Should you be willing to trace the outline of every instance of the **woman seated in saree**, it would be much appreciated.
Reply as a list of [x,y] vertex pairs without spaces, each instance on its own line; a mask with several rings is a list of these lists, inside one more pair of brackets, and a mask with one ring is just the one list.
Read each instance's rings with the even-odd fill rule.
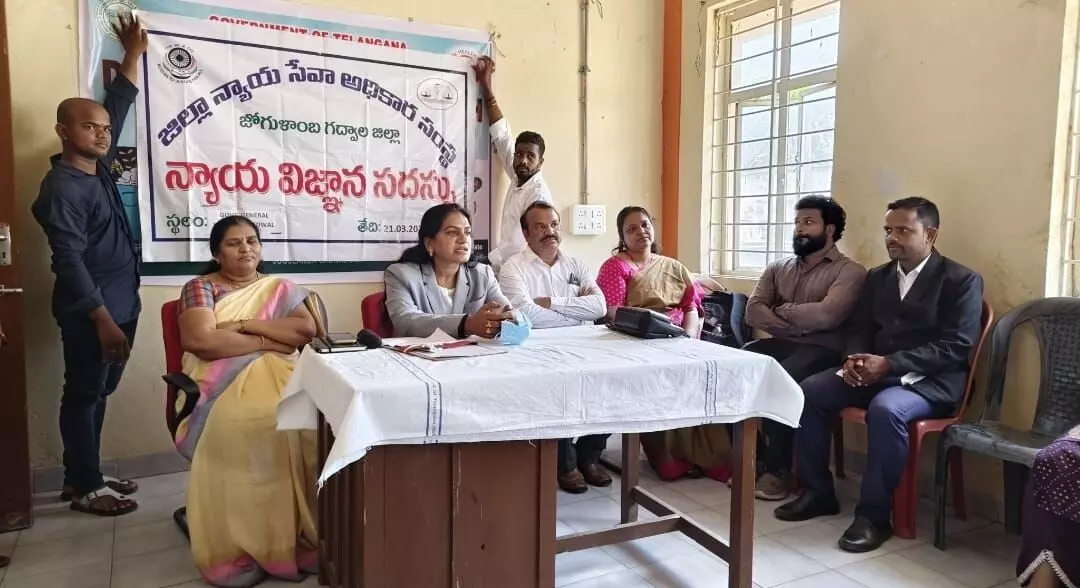
[[231,216],[219,220],[212,229],[209,244],[213,260],[204,274],[188,282],[182,290],[179,324],[184,353],[183,372],[198,384],[200,397],[193,411],[182,419],[174,437],[178,450],[192,462],[187,495],[187,514],[193,557],[205,583],[222,587],[249,587],[270,576],[296,582],[317,569],[315,518],[314,512],[317,462],[314,432],[277,431],[276,406],[294,368],[298,350],[317,333],[318,305],[309,300],[309,292],[290,281],[260,273],[261,245],[258,228],[245,217]]
[[[626,207],[617,216],[619,243],[612,256],[600,268],[596,281],[608,302],[608,320],[613,318],[617,308],[625,306],[649,309],[666,314],[674,324],[682,326],[689,336],[697,338],[700,328],[701,302],[690,271],[677,260],[661,255],[654,237],[655,227],[647,210],[640,207]],[[650,465],[661,479],[668,481],[690,474],[701,474],[726,482],[730,476],[730,437],[723,425],[704,425],[670,431],[641,434],[641,441]]]
[[1024,496],[1022,519],[1022,542],[1017,564],[1017,572],[1020,585],[1032,588],[1075,588],[1080,584],[1080,538],[1080,424],[1037,453]]
[[513,318],[508,299],[503,295],[491,267],[477,263],[473,255],[471,217],[464,208],[456,204],[441,204],[427,210],[420,221],[418,244],[404,251],[398,262],[388,267],[384,274],[387,310],[393,325],[395,335],[401,337],[428,337],[438,330],[460,339],[473,335],[489,339],[499,335],[502,321]]

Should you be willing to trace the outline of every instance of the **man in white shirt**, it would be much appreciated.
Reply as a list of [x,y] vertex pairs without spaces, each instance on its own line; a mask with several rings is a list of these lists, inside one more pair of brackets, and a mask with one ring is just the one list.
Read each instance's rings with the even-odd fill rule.
[[[605,316],[607,308],[604,297],[585,263],[560,252],[560,220],[556,209],[548,202],[538,201],[528,206],[519,221],[523,237],[528,246],[521,252],[508,259],[501,269],[499,278],[501,289],[515,309],[527,315],[535,328],[548,328],[587,325]],[[583,436],[574,444],[571,439],[560,439],[558,447],[558,483],[563,490],[572,493],[584,493],[590,485],[603,487],[611,484],[611,476],[598,464],[609,434]]]
[[560,220],[556,209],[546,202],[538,201],[529,205],[519,221],[527,247],[521,252],[508,259],[501,269],[499,276],[500,286],[514,308],[527,315],[535,328],[552,328],[591,324],[606,314],[606,301],[585,262],[560,252],[561,236]]
[[490,125],[490,134],[494,152],[494,158],[510,178],[511,184],[504,200],[498,237],[488,255],[488,261],[497,273],[506,260],[526,248],[526,242],[518,228],[519,220],[527,207],[535,201],[553,202],[550,190],[540,171],[544,160],[545,144],[541,134],[525,131],[512,140],[511,129],[494,96],[491,79],[496,64],[489,58],[481,57],[474,66],[477,80],[485,96],[485,103]]

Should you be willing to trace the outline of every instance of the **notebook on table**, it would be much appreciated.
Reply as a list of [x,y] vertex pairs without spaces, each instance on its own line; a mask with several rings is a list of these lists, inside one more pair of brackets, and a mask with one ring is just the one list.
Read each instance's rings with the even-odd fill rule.
[[388,348],[397,352],[418,357],[429,360],[436,361],[505,354],[508,350],[488,344],[482,344],[477,340],[472,338],[460,340],[454,338],[437,329],[431,336],[424,338],[401,338],[384,340],[384,347]]

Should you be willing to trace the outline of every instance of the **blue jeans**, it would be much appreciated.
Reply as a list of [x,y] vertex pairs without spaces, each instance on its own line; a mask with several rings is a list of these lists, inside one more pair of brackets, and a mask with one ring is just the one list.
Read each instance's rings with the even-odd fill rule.
[[865,408],[868,440],[865,472],[862,482],[860,499],[855,511],[855,516],[865,518],[880,526],[888,526],[891,520],[892,497],[906,466],[909,446],[908,422],[939,415],[943,412],[910,388],[901,385],[898,378],[889,378],[874,386],[863,388],[849,387],[837,373],[836,367],[807,378],[801,385],[806,400],[795,442],[797,475],[805,490],[823,499],[835,499],[833,479],[829,466],[832,426],[840,411],[847,407]]
[[[115,392],[127,363],[106,363],[102,361],[102,351],[95,325],[87,318],[60,320],[65,368],[63,392],[61,401],[59,425],[64,448],[65,485],[72,485],[76,497],[99,489],[105,484],[100,469],[100,453],[101,435],[108,396]],[[136,333],[137,320],[118,325],[133,345]]]

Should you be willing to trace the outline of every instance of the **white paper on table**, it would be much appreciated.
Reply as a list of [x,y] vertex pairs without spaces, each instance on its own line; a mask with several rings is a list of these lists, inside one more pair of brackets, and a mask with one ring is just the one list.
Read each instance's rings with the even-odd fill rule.
[[440,329],[436,329],[432,334],[427,337],[411,337],[391,338],[383,340],[383,345],[388,347],[446,343],[456,341],[455,337],[452,337]]

